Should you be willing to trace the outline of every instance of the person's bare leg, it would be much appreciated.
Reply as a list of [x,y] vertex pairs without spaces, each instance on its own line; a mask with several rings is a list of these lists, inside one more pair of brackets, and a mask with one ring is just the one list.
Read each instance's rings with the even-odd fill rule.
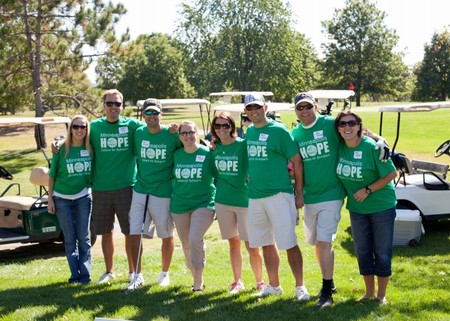
[[229,243],[229,253],[232,270],[235,282],[239,281],[241,279],[242,269],[242,261],[241,242],[239,236],[235,236],[235,237],[228,239]]
[[302,286],[303,284],[303,263],[302,254],[298,245],[297,245],[292,248],[286,250],[287,254],[288,260],[291,270],[296,282],[296,286]]
[[162,271],[167,273],[170,267],[173,254],[174,250],[174,240],[172,236],[162,239],[161,253],[162,251]]
[[203,290],[203,269],[205,268],[201,267],[203,268],[193,268],[193,273],[194,281],[193,290]]
[[260,253],[259,248],[250,248],[249,243],[248,241],[245,241],[245,246],[249,254],[249,259],[251,267],[257,283],[263,281],[262,272],[262,257]]
[[315,252],[322,274],[323,279],[329,280],[333,279],[334,267],[334,251],[330,242],[324,242],[318,241],[315,246]]
[[372,299],[375,298],[375,286],[374,275],[364,275],[363,277],[365,285],[365,294],[356,301],[360,301],[368,299]]
[[106,272],[111,273],[115,272],[114,271],[114,244],[113,235],[112,233],[102,234],[102,250],[105,264]]
[[377,299],[381,304],[387,304],[386,294],[387,286],[389,281],[389,277],[377,277],[378,284]]
[[263,246],[263,255],[269,280],[269,284],[273,287],[277,287],[280,285],[279,278],[279,267],[280,259],[277,247],[274,245],[269,245],[267,246]]
[[139,266],[136,266],[139,251],[140,241],[140,235],[131,235],[129,236],[130,248],[130,262],[132,265],[131,269],[130,267],[130,272],[140,273],[141,271],[142,247],[141,249],[141,253],[140,251],[141,256],[139,259]]
[[[133,264],[131,253],[131,248],[130,235],[124,235],[125,237],[125,249],[127,257],[129,270],[130,273],[133,272],[132,268],[133,270],[136,260]],[[140,266],[141,264],[141,260],[139,260]],[[141,254],[142,256],[142,252],[141,250]],[[140,268],[139,269],[140,271]]]

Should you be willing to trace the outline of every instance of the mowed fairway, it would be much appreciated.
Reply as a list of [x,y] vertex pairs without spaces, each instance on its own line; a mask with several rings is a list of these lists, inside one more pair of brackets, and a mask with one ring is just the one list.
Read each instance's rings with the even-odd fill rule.
[[[18,244],[0,246],[0,320],[92,320],[96,317],[135,320],[297,320],[449,320],[450,310],[450,220],[425,224],[426,234],[422,236],[419,247],[394,247],[393,272],[387,295],[390,305],[380,306],[374,301],[356,303],[355,299],[363,295],[364,287],[362,278],[359,274],[351,236],[348,211],[344,209],[335,245],[335,282],[339,292],[334,295],[335,305],[330,309],[319,310],[315,307],[316,297],[305,303],[296,302],[294,295],[294,282],[288,266],[285,253],[281,253],[280,279],[284,292],[280,297],[271,297],[258,300],[252,297],[254,281],[244,248],[243,280],[247,290],[235,296],[228,294],[228,287],[233,280],[228,257],[228,242],[221,240],[216,220],[206,236],[207,264],[205,270],[206,289],[203,293],[191,292],[192,278],[186,268],[179,240],[176,237],[176,246],[170,274],[172,284],[166,288],[157,287],[156,282],[160,269],[160,239],[144,240],[143,270],[146,283],[144,287],[126,296],[124,289],[128,284],[127,276],[128,272],[123,237],[117,231],[115,263],[117,279],[111,286],[92,284],[85,286],[66,284],[69,274],[62,244],[23,245]],[[433,157],[434,152],[441,143],[450,138],[450,110],[439,110],[431,112],[402,115],[401,135],[396,150],[405,154],[408,158],[450,163],[450,157],[445,155],[437,159]],[[0,164],[10,170],[18,181],[23,185],[22,191],[25,195],[37,193],[27,180],[31,168],[36,165],[45,166],[46,162],[40,151],[36,151],[32,130],[28,128],[12,131],[0,127]],[[321,288],[321,275],[315,257],[314,248],[305,243],[303,229],[301,225],[297,227],[298,241],[303,253],[305,284],[312,296]],[[354,111],[359,112],[364,120],[364,126],[378,133],[379,125],[379,113],[372,108],[354,107]],[[93,264],[92,275],[94,282],[105,271],[101,250],[101,237],[93,247]],[[396,115],[385,115],[383,134],[392,147],[395,137]],[[296,120],[294,113],[281,112],[281,120],[290,127]],[[64,126],[46,130],[49,143],[56,136],[64,132]],[[181,116],[174,114],[164,116],[164,123],[178,122]],[[9,181],[1,180],[0,192],[8,185]]]

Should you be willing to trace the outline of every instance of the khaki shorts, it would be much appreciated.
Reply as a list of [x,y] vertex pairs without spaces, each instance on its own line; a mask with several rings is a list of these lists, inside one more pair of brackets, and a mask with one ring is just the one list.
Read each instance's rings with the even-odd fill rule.
[[112,191],[92,191],[93,200],[92,215],[94,230],[97,235],[102,235],[111,233],[114,228],[115,215],[117,215],[122,234],[129,235],[129,224],[128,215],[130,208],[133,190],[132,186]]
[[250,247],[254,248],[259,247],[276,244],[279,250],[290,249],[297,245],[297,237],[295,232],[296,222],[298,214],[295,204],[295,199],[293,194],[285,193],[279,193],[269,197],[257,199],[250,199],[248,210],[249,237]]
[[237,236],[243,241],[248,241],[248,208],[244,207],[239,207],[224,205],[219,203],[215,203],[215,208],[216,216],[218,221],[221,234],[223,240],[227,240]]
[[335,200],[333,201],[322,202],[313,204],[305,204],[303,211],[303,222],[305,235],[307,243],[314,246],[318,241],[325,242],[331,242],[335,240],[339,222],[341,217],[341,209],[343,204],[343,200]]
[[[162,239],[173,236],[174,225],[170,211],[170,198],[160,198],[149,194],[149,198],[144,226],[144,233],[146,236],[151,238],[153,235],[153,227],[156,228],[157,236]],[[133,191],[132,201],[129,214],[130,235],[139,235],[142,231],[145,204],[146,200],[146,194],[143,194]]]

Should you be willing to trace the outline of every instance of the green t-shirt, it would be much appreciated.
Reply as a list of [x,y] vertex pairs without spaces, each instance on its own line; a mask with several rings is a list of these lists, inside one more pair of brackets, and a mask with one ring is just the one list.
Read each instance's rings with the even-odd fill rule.
[[293,188],[287,167],[288,161],[298,153],[298,148],[287,128],[283,125],[270,119],[268,124],[260,128],[253,127],[255,125],[250,125],[246,133],[247,147],[249,166],[249,198],[262,198],[272,196],[282,192],[293,194]]
[[181,145],[178,135],[170,133],[168,126],[163,126],[162,130],[154,134],[150,133],[147,126],[143,126],[136,130],[134,138],[134,146],[138,169],[137,174],[137,180],[133,190],[143,194],[150,194],[157,197],[166,198],[171,197],[172,191],[173,165],[173,159],[174,153]]
[[345,196],[345,190],[336,174],[336,166],[339,155],[339,149],[340,145],[338,135],[334,127],[334,118],[326,116],[319,116],[315,124],[309,128],[305,128],[300,124],[291,132],[299,148],[300,154],[303,160],[304,168],[304,184],[303,191],[304,199],[306,204],[313,204],[321,202],[337,200],[343,200]]
[[216,148],[213,152],[214,159],[217,175],[215,202],[229,206],[248,207],[248,196],[247,175],[248,167],[247,148],[246,141],[238,137],[232,144],[224,145],[219,142],[216,143]]
[[214,166],[212,154],[206,146],[200,145],[197,151],[193,153],[186,153],[183,148],[176,150],[174,156],[174,165],[173,192],[170,207],[171,212],[175,214],[182,214],[187,212],[191,212],[199,208],[207,208],[214,210],[215,187],[214,184]]
[[119,189],[134,185],[136,176],[136,158],[133,153],[133,146],[134,136],[136,129],[146,124],[133,118],[121,117],[118,122],[114,123],[107,122],[106,117],[102,118],[92,121],[91,126],[90,139],[91,145],[94,151],[93,174],[93,190],[102,191],[110,191]]
[[368,137],[362,135],[362,140],[358,146],[354,148],[349,148],[345,143],[341,143],[339,158],[336,170],[339,178],[342,182],[345,188],[347,195],[347,209],[353,212],[364,214],[368,214],[386,210],[395,207],[397,202],[393,182],[389,182],[385,187],[372,193],[362,202],[358,202],[354,200],[353,195],[356,191],[391,173],[396,169],[391,159],[386,162],[379,161],[379,151],[375,150],[375,141]]
[[59,148],[59,152],[52,155],[52,159],[49,176],[54,179],[54,191],[66,195],[73,195],[79,193],[85,188],[90,186],[91,180],[91,157],[85,146],[71,146],[69,150],[69,156],[65,157],[66,150],[65,149],[65,143]]

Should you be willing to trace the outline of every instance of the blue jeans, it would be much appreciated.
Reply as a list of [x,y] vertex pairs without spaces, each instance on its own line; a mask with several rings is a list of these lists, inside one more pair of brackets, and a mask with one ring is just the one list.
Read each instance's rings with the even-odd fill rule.
[[62,230],[64,235],[65,251],[71,274],[69,279],[69,283],[73,283],[77,282],[84,283],[89,283],[91,280],[90,276],[91,266],[91,248],[90,231],[91,209],[92,199],[90,194],[75,200],[70,200],[54,196],[53,198],[55,206],[55,210]]
[[361,275],[375,275],[381,277],[389,277],[392,273],[391,263],[392,259],[393,239],[394,223],[396,215],[395,207],[387,210],[370,214],[361,214],[350,211],[351,224],[351,228],[354,241],[354,246]]

